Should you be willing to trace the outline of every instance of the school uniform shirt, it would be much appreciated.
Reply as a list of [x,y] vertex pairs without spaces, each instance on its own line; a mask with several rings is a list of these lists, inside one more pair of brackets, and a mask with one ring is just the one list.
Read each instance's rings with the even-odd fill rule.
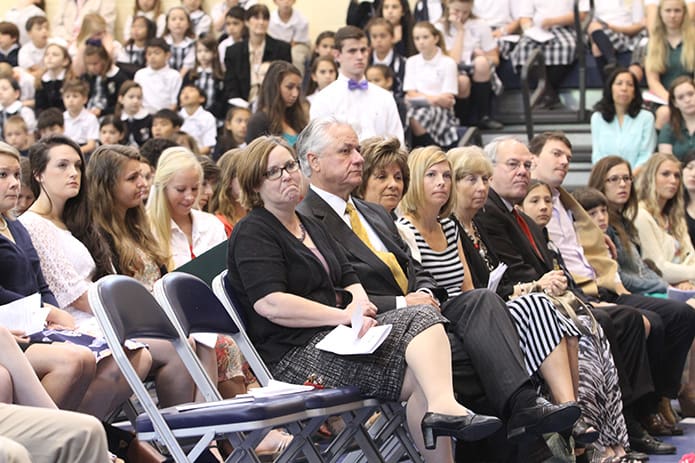
[[370,65],[377,64],[383,64],[389,67],[392,71],[394,75],[394,81],[391,90],[396,98],[402,99],[404,95],[403,90],[403,80],[405,72],[405,65],[406,59],[400,55],[392,48],[383,60],[378,59],[375,52],[371,53],[369,63]]
[[[545,0],[519,0],[519,17],[524,17],[533,18],[533,24],[539,26],[543,19],[561,16],[573,12],[574,4],[574,0],[555,0],[551,1]],[[589,4],[588,0],[579,0],[579,11],[584,12],[589,11]]]
[[17,115],[21,116],[25,121],[29,133],[33,133],[36,129],[36,121],[34,112],[31,108],[24,106],[20,100],[17,100],[6,107],[0,106],[0,139],[2,136],[2,132],[5,121],[10,117]]
[[146,65],[145,52],[145,47],[138,46],[133,43],[126,43],[126,44],[118,55],[116,61],[119,63],[126,63],[136,65],[138,69],[143,67]]
[[36,90],[35,107],[38,111],[52,107],[56,107],[62,111],[65,110],[64,104],[62,98],[62,87],[64,82],[66,70],[62,70],[57,76],[53,77],[48,71],[43,74],[41,80],[41,87]]
[[15,67],[14,70],[18,83],[20,87],[20,101],[32,100],[35,98],[36,90],[36,80],[34,76],[30,72],[25,69],[21,67]]
[[629,2],[625,0],[602,0],[595,3],[594,16],[598,19],[602,20],[611,25],[620,25],[625,26],[642,22],[644,18],[644,8],[642,2],[637,0],[633,0]]
[[177,99],[181,86],[182,79],[180,73],[168,66],[164,66],[163,68],[156,70],[146,67],[137,71],[134,77],[134,81],[141,85],[143,96],[143,107],[151,114],[153,114],[161,109],[174,107],[177,103]]
[[84,107],[81,112],[74,118],[70,116],[69,111],[65,110],[63,114],[64,120],[64,135],[72,139],[81,146],[92,140],[99,140],[99,122],[95,115],[90,112]]
[[201,106],[194,113],[189,115],[185,109],[180,109],[179,114],[184,119],[181,130],[194,137],[200,146],[213,147],[216,145],[216,138],[217,130],[215,117]]
[[212,21],[211,17],[201,10],[199,9],[189,13],[189,17],[191,21],[196,38],[197,37],[201,37],[211,33]]
[[131,116],[122,111],[121,115],[121,119],[126,125],[128,133],[128,143],[139,147],[152,137],[151,133],[152,117],[143,107],[136,114]]
[[349,123],[357,134],[360,140],[376,136],[390,136],[397,137],[402,144],[404,140],[403,128],[395,101],[392,93],[368,82],[365,89],[350,90],[348,84],[349,79],[339,72],[337,80],[330,84],[317,94],[311,105],[310,112],[311,119],[326,116],[335,116]]
[[271,12],[268,27],[268,34],[274,38],[280,40],[290,43],[293,42],[306,43],[310,43],[309,32],[309,24],[307,20],[297,9],[293,9],[291,16],[287,22],[283,22],[279,15],[278,10]]
[[32,42],[30,41],[21,47],[18,53],[18,66],[25,69],[28,69],[34,66],[43,66],[43,59],[46,47],[39,48]]
[[456,63],[453,59],[445,55],[438,49],[433,59],[427,60],[420,54],[415,55],[407,59],[404,83],[404,92],[415,91],[428,95],[434,95],[444,93],[450,93],[456,95],[458,91],[458,84],[457,80],[458,72]]
[[185,234],[175,222],[171,219],[171,236],[170,247],[173,261],[175,268],[177,268],[202,254],[218,244],[226,240],[227,236],[222,223],[218,218],[211,214],[195,209],[191,209],[192,229],[192,243],[189,243]]
[[506,25],[518,18],[518,1],[506,0],[476,0],[473,6],[473,15],[477,18],[482,20],[495,29]]
[[121,86],[128,78],[125,72],[121,70],[118,66],[112,65],[111,69],[108,70],[104,76],[87,75],[86,78],[90,88],[89,99],[87,103],[87,108],[97,108],[101,110],[101,115],[104,116],[114,113],[118,97],[118,93]]
[[212,68],[206,69],[199,66],[195,69],[196,78],[192,69],[183,77],[182,88],[189,84],[193,84],[202,90],[206,97],[205,109],[210,112],[216,117],[224,119],[226,105],[224,99],[224,84],[223,79],[218,79],[213,76]]
[[16,67],[18,64],[18,54],[20,49],[19,45],[15,43],[7,50],[0,49],[0,62],[5,62],[9,63],[12,67]]
[[[480,49],[485,52],[489,52],[497,48],[497,44],[492,35],[492,30],[490,26],[481,19],[472,18],[463,23],[463,45],[460,57],[456,57],[457,62],[468,65],[472,64],[473,53],[476,49]],[[438,22],[435,26],[444,34],[445,43],[447,50],[451,50],[455,45],[457,38],[457,29],[452,25],[447,33],[443,24]]]
[[191,68],[195,65],[195,40],[189,37],[185,37],[182,41],[177,44],[174,43],[170,34],[167,34],[164,38],[169,45],[171,54],[168,63],[171,68],[177,71],[184,67]]

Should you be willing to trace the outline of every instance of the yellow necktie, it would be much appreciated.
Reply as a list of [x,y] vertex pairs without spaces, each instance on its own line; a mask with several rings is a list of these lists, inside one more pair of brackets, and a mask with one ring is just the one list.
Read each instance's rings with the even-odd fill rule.
[[367,232],[363,225],[355,208],[351,203],[346,203],[346,212],[349,216],[352,230],[363,242],[374,253],[387,265],[397,283],[401,289],[403,295],[407,294],[408,286],[408,281],[406,276],[393,253],[375,250],[369,239]]

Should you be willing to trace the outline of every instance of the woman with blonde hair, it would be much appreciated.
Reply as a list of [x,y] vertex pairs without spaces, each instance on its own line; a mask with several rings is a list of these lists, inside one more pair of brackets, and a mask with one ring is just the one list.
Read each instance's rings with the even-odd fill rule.
[[[650,33],[645,64],[646,76],[649,91],[663,100],[668,101],[669,97],[668,89],[676,78],[683,75],[692,75],[695,70],[695,27],[688,16],[685,0],[660,0],[657,17],[653,28]],[[657,110],[655,127],[659,130],[669,120],[669,109],[667,105],[663,105]]]
[[156,168],[152,190],[146,206],[153,234],[158,241],[165,257],[166,269],[173,270],[225,240],[226,236],[223,224],[212,215],[195,209],[203,178],[203,170],[195,155],[188,149],[181,147],[172,147],[163,151]]
[[[683,290],[695,290],[695,251],[689,237],[685,215],[684,196],[681,178],[681,164],[673,154],[656,153],[647,162],[637,181],[636,189],[638,193],[639,206],[635,221],[641,247],[642,259],[651,259],[669,284]],[[679,396],[684,414],[690,416],[695,415],[695,368],[691,359],[689,371],[689,379]],[[694,352],[691,348],[691,358]]]
[[[459,183],[454,184],[454,170],[448,156],[436,145],[413,150],[408,159],[410,171],[410,185],[399,206],[403,216],[397,222],[411,229],[415,236],[418,249],[422,257],[422,266],[432,274],[438,285],[446,289],[450,298],[475,288],[473,275],[464,251],[460,228],[452,215],[457,208]],[[581,334],[571,321],[560,314],[544,294],[540,293],[540,281],[527,286],[514,298],[506,303],[518,333],[526,367],[529,375],[539,374],[546,380],[555,403],[576,402],[577,364],[577,338]],[[573,432],[575,439],[585,443],[595,440],[599,434],[580,418],[576,423]],[[474,175],[476,183],[484,182],[484,175]],[[461,181],[471,183],[466,175]],[[555,291],[549,282],[548,291]]]

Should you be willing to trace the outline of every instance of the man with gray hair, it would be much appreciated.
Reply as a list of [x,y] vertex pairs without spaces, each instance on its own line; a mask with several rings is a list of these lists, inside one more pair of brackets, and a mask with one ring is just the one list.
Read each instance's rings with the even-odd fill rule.
[[437,286],[432,276],[411,256],[408,246],[402,241],[393,221],[383,207],[354,198],[351,193],[362,181],[363,159],[359,151],[358,137],[350,125],[331,117],[314,119],[300,134],[296,146],[303,172],[310,180],[310,190],[297,209],[301,214],[314,217],[321,222],[343,250],[356,271],[370,299],[380,311],[393,310],[409,305],[428,304],[440,310],[451,322],[448,328],[452,352],[454,387],[460,399],[482,413],[498,415],[507,421],[507,435],[514,439],[526,434],[532,436],[570,428],[579,415],[577,404],[553,405],[537,396],[524,365],[518,337],[504,302],[494,293],[485,289],[473,290],[448,300],[446,290]]

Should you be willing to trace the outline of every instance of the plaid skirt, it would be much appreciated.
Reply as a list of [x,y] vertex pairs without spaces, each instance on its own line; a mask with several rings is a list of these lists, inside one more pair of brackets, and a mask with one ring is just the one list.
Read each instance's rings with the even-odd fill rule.
[[543,52],[546,65],[568,65],[574,62],[576,55],[576,34],[574,28],[567,26],[555,26],[548,30],[554,35],[554,38],[544,43],[536,42],[523,34],[510,56],[511,61],[515,68],[519,68],[526,62],[533,51],[540,48]]
[[610,40],[616,52],[634,51],[635,48],[643,38],[647,36],[646,31],[643,31],[631,37],[623,33],[614,31],[605,27],[603,30]]
[[342,356],[316,349],[315,345],[323,339],[331,330],[326,330],[317,334],[304,346],[292,348],[276,365],[269,365],[272,375],[279,380],[295,384],[303,384],[312,373],[323,379],[325,387],[357,386],[364,395],[390,401],[399,400],[406,370],[405,351],[407,346],[413,338],[426,329],[438,323],[446,323],[446,319],[429,306],[419,305],[389,311],[377,315],[378,324],[393,324],[390,334],[380,347],[371,355],[352,355]]
[[455,115],[453,109],[447,109],[437,106],[425,106],[423,107],[409,107],[407,113],[407,120],[414,119],[423,127],[440,147],[447,147],[458,141],[458,129],[459,121]]

